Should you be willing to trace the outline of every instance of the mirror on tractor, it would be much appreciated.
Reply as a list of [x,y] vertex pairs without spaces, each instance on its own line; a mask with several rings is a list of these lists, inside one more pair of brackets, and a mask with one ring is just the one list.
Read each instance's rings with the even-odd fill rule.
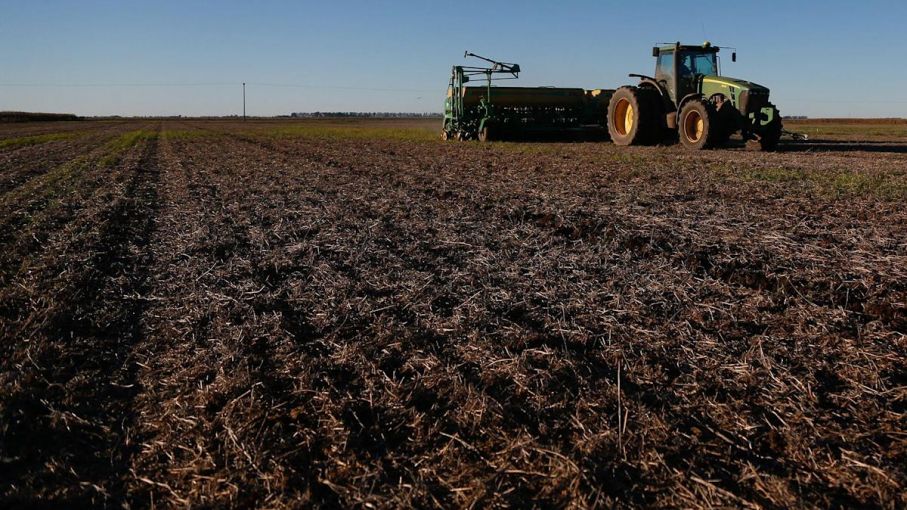
[[732,52],[731,57],[732,62],[736,62],[737,59],[736,52]]
[[657,47],[653,47],[652,50],[652,56],[654,57],[658,57],[660,52],[659,48]]

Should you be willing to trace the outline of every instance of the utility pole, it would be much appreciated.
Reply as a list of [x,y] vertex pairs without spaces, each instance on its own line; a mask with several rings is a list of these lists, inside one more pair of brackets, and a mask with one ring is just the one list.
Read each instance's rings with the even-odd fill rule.
[[246,94],[245,90],[246,84],[247,83],[243,82],[243,119],[245,122],[246,118]]

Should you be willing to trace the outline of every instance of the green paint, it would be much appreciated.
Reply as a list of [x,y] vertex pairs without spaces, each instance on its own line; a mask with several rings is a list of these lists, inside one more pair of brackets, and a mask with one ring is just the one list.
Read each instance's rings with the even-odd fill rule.
[[[528,131],[551,130],[555,131],[586,126],[605,126],[608,102],[612,94],[612,90],[542,87],[492,87],[493,80],[516,78],[520,70],[518,65],[494,61],[466,53],[492,64],[488,67],[453,66],[445,99],[442,131],[446,136],[464,139],[476,139],[485,128],[500,133],[505,132],[512,135]],[[481,85],[467,86],[474,78],[483,81]]]

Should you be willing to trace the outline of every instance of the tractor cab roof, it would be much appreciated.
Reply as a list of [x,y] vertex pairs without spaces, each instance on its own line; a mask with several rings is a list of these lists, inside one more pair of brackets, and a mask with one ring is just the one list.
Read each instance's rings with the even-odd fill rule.
[[709,41],[707,41],[700,45],[681,45],[680,43],[669,45],[663,45],[656,47],[659,53],[663,52],[666,53],[672,53],[679,47],[679,51],[687,51],[705,53],[719,53],[720,48],[712,45]]

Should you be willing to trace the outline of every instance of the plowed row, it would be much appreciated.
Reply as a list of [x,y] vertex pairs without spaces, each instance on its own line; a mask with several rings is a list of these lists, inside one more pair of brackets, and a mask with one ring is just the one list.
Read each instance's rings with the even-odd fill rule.
[[622,148],[600,143],[446,144],[422,135],[420,128],[333,128],[317,123],[161,122],[82,125],[71,136],[0,148],[0,500],[4,505],[193,506],[269,507],[318,506],[516,507],[563,506],[901,507],[907,504],[907,228],[907,158],[901,141],[874,142],[872,153],[830,140],[769,155],[732,149],[692,155],[674,147]]

